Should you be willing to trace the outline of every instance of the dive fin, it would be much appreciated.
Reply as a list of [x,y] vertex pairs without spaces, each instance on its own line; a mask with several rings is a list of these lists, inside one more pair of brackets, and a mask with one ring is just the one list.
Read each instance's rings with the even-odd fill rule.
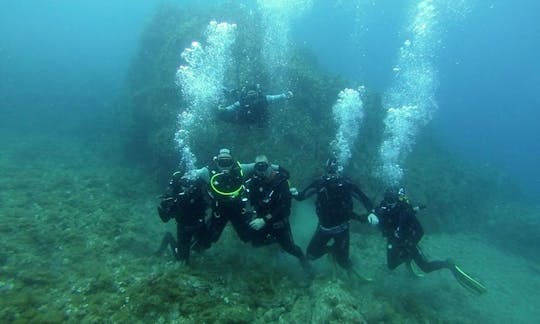
[[361,274],[352,267],[351,268],[347,270],[348,275],[351,279],[354,277],[360,279],[360,281],[365,282],[371,282],[374,280],[371,278],[365,277],[365,276]]
[[454,276],[460,285],[461,285],[465,288],[477,294],[482,294],[487,292],[487,288],[479,282],[470,276],[461,269],[458,266],[454,265],[452,272]]

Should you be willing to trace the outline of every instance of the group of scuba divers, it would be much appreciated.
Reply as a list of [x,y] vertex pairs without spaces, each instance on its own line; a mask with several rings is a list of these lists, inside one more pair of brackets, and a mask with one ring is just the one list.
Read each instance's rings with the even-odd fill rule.
[[[230,223],[241,241],[258,247],[277,243],[286,252],[297,258],[305,271],[312,276],[313,272],[309,262],[327,255],[348,273],[349,277],[372,281],[356,271],[349,255],[351,219],[367,223],[379,228],[387,241],[387,266],[391,271],[404,262],[416,276],[422,276],[412,268],[412,261],[425,273],[445,268],[449,269],[459,283],[464,287],[478,294],[486,292],[485,287],[458,267],[451,259],[428,261],[418,245],[424,234],[423,228],[416,217],[416,212],[426,207],[412,205],[403,188],[393,186],[386,189],[382,200],[377,207],[353,181],[343,175],[335,156],[331,156],[326,162],[324,174],[300,191],[289,185],[289,172],[280,165],[272,164],[265,155],[257,155],[253,163],[241,163],[233,157],[229,149],[223,147],[207,166],[184,173],[177,171],[173,175],[158,207],[158,213],[163,223],[175,218],[177,225],[177,239],[170,233],[165,234],[159,249],[160,253],[170,248],[177,261],[189,264],[191,250],[204,251],[218,241],[226,225]],[[314,196],[318,223],[305,254],[294,241],[289,220],[292,200],[302,201]],[[236,119],[246,113],[251,116],[258,107],[251,102],[247,104],[240,101],[220,111],[233,112]],[[361,203],[367,212],[361,215],[353,211],[353,198]],[[274,96],[265,96],[275,100],[292,98],[292,92]]]

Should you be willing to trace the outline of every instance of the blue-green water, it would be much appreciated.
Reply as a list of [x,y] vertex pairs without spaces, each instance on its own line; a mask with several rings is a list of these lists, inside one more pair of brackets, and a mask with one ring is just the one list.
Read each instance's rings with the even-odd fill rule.
[[[536,323],[538,316],[540,222],[538,156],[538,92],[540,65],[536,60],[540,27],[534,15],[540,9],[534,0],[515,3],[483,1],[453,7],[455,16],[437,17],[439,34],[425,38],[438,45],[425,57],[437,77],[433,98],[437,104],[429,123],[418,128],[412,149],[402,164],[411,199],[429,205],[418,217],[428,232],[420,245],[431,259],[451,257],[486,286],[489,292],[478,297],[459,286],[447,270],[415,278],[403,266],[392,272],[386,268],[385,243],[377,230],[356,222],[352,225],[351,256],[359,272],[374,279],[371,283],[356,282],[325,257],[313,262],[315,278],[307,283],[296,261],[274,246],[255,248],[240,242],[230,227],[210,250],[194,256],[190,267],[180,265],[170,254],[154,254],[165,231],[175,232],[175,225],[161,223],[155,211],[168,176],[174,169],[170,161],[157,162],[152,158],[168,156],[161,144],[175,142],[158,132],[164,105],[141,117],[143,127],[133,134],[128,103],[148,102],[151,108],[167,90],[180,92],[174,82],[177,65],[185,64],[179,54],[195,39],[205,43],[202,33],[208,21],[199,26],[197,18],[175,31],[180,35],[191,27],[198,34],[177,36],[182,40],[173,66],[141,66],[139,58],[156,54],[143,36],[160,4],[153,1],[128,2],[4,1],[0,6],[0,183],[0,322],[115,322],[246,323],[288,322],[339,323],[380,322]],[[380,200],[384,181],[377,176],[379,139],[384,125],[372,107],[388,108],[374,98],[388,96],[399,82],[399,49],[411,35],[406,33],[416,1],[405,1],[395,4],[368,1],[334,2],[314,1],[310,6],[301,11],[290,13],[290,47],[310,54],[306,64],[314,78],[305,77],[291,60],[279,66],[293,74],[279,86],[277,77],[267,82],[267,88],[277,91],[290,86],[296,98],[272,111],[269,129],[243,129],[209,121],[202,126],[216,126],[214,138],[197,138],[198,167],[202,167],[221,145],[231,145],[242,161],[250,161],[261,149],[292,171],[292,184],[302,188],[317,175],[335,131],[330,111],[338,94],[309,93],[300,86],[324,78],[343,77],[347,87],[367,86],[371,94],[363,101],[366,110],[357,144],[351,144],[350,173],[372,199]],[[317,224],[313,201],[294,202],[291,221],[295,241],[305,250]],[[168,85],[154,79],[132,81],[146,69],[160,71],[172,81]],[[230,15],[226,9],[215,9],[209,1],[212,19]],[[242,7],[257,13],[261,4],[247,0]],[[155,151],[138,142],[147,132]],[[310,96],[327,105],[303,106]],[[185,103],[179,100],[172,112],[185,110]],[[237,20],[239,39],[247,32]],[[302,112],[302,116],[287,113],[288,109]],[[277,29],[279,15],[270,20]],[[190,2],[176,1],[180,9]],[[294,3],[282,1],[282,10]],[[443,4],[436,0],[416,3]],[[257,28],[270,28],[261,21]],[[253,43],[240,43],[252,50]],[[379,124],[365,125],[378,118]]]

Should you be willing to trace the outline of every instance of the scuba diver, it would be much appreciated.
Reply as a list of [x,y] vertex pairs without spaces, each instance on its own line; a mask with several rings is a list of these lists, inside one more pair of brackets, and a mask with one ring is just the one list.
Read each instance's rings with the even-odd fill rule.
[[261,88],[260,84],[245,85],[240,91],[230,90],[226,90],[229,95],[237,93],[237,101],[228,106],[218,106],[219,115],[218,116],[225,121],[240,124],[265,124],[268,118],[268,105],[274,103],[284,101],[292,98],[294,94],[290,91],[276,95],[264,95]]
[[208,204],[204,190],[204,182],[182,178],[182,173],[177,171],[173,175],[158,207],[158,214],[162,221],[165,223],[174,218],[177,224],[177,241],[170,232],[167,232],[161,243],[158,253],[162,253],[169,245],[173,254],[178,261],[188,264],[190,256],[190,250],[193,243],[206,235],[205,230],[205,217]]
[[260,155],[255,158],[254,172],[251,177],[246,181],[246,185],[251,205],[254,207],[257,216],[248,224],[253,230],[251,242],[253,246],[262,246],[274,243],[278,243],[284,251],[298,258],[303,268],[309,270],[310,266],[300,247],[294,243],[289,218],[291,211],[291,195],[289,187],[289,173],[284,169],[280,167],[276,170],[265,155]]
[[487,291],[485,287],[477,281],[469,276],[449,259],[445,261],[428,261],[420,249],[418,245],[424,234],[423,228],[416,217],[416,212],[426,207],[424,206],[413,206],[407,197],[403,188],[395,187],[390,187],[385,191],[383,200],[370,216],[376,214],[380,221],[379,226],[382,232],[383,236],[387,238],[387,266],[391,271],[401,264],[405,262],[410,270],[413,271],[411,263],[413,260],[423,272],[427,273],[445,268],[450,270],[458,282],[466,288],[476,293],[481,294]]
[[244,242],[249,242],[251,228],[247,225],[251,220],[253,211],[249,209],[247,196],[244,185],[245,177],[253,172],[254,164],[242,164],[233,158],[229,149],[223,148],[219,152],[208,166],[193,171],[187,175],[188,178],[199,179],[207,184],[207,192],[211,200],[212,215],[207,222],[206,238],[199,240],[201,248],[209,248],[211,243],[217,242],[222,232],[228,221],[230,221],[238,236]]
[[209,247],[211,243],[217,242],[222,232],[228,221],[230,221],[240,239],[244,242],[249,241],[249,231],[248,222],[251,218],[247,204],[248,200],[245,192],[244,181],[244,171],[249,167],[251,172],[253,167],[249,165],[243,165],[233,158],[229,149],[224,148],[219,150],[218,155],[214,157],[209,165],[200,169],[193,171],[194,177],[203,181],[208,184],[207,188],[207,192],[211,200],[211,204],[212,214],[207,223],[207,236],[203,242],[205,247]]
[[[293,190],[293,195],[296,200],[302,201],[315,194],[316,194],[316,211],[318,218],[318,223],[317,228],[308,246],[306,255],[309,260],[315,260],[327,253],[343,268],[346,270],[349,277],[355,276],[365,281],[371,281],[371,279],[366,278],[359,274],[354,268],[349,256],[350,233],[349,232],[350,220],[356,218],[353,211],[353,198],[361,202],[367,211],[372,210],[373,205],[369,198],[361,191],[359,187],[348,179],[344,177],[338,167],[337,160],[333,157],[326,162],[326,174],[312,183],[301,192],[298,193]],[[365,220],[371,224],[376,225],[378,221],[376,216],[370,214]],[[333,245],[326,244],[333,239]]]

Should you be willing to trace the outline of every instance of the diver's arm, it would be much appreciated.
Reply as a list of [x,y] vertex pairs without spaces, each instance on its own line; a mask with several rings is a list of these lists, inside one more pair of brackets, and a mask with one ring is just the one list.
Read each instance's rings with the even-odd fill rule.
[[351,190],[353,194],[353,195],[357,200],[361,202],[367,211],[370,212],[373,210],[373,204],[369,198],[367,196],[358,186],[351,182],[350,183]]
[[287,91],[287,92],[281,94],[275,95],[265,95],[267,103],[270,104],[287,100],[293,97],[293,93],[291,91]]
[[203,167],[203,168],[192,170],[184,176],[188,179],[195,180],[201,180],[205,182],[205,183],[209,183],[210,181],[210,173],[207,167]]
[[237,101],[232,104],[228,106],[220,108],[220,110],[229,111],[235,111],[239,109],[240,107],[240,103],[241,102]]
[[300,201],[304,200],[310,197],[315,194],[318,190],[319,184],[319,180],[317,180],[313,182],[307,187],[298,194],[299,195],[294,196],[295,200]]

